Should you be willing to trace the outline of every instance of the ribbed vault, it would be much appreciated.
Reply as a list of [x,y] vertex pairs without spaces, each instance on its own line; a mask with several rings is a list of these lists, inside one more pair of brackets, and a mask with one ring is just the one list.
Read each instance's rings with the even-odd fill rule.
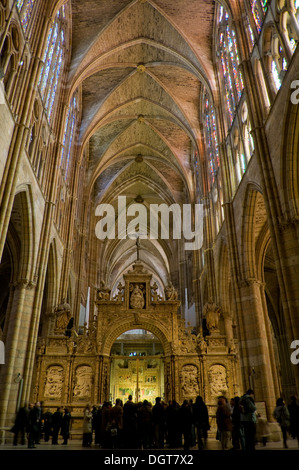
[[[149,210],[150,204],[183,204],[195,202],[195,185],[191,159],[194,151],[200,155],[201,141],[200,111],[204,88],[212,94],[215,90],[215,80],[213,68],[212,40],[215,14],[215,0],[184,0],[177,2],[166,0],[147,1],[143,0],[86,1],[72,0],[72,57],[69,79],[69,90],[70,96],[79,85],[82,90],[82,118],[79,140],[82,157],[87,148],[89,162],[87,188],[87,197],[92,199],[94,206],[103,203],[112,203],[118,218],[117,201],[118,196],[126,196],[128,206],[139,200]],[[98,274],[113,286],[125,270],[136,258],[135,240],[110,240],[99,244],[97,255],[102,261]],[[166,284],[172,270],[177,270],[178,256],[178,245],[176,241],[154,240],[142,240],[141,259],[162,287]]]

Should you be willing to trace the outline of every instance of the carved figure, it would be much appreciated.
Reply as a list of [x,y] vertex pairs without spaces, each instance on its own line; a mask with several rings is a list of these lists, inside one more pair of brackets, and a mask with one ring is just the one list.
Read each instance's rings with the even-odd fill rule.
[[60,366],[56,365],[54,366],[50,366],[47,370],[46,382],[45,387],[44,395],[45,397],[54,398],[60,398],[62,394],[62,389],[64,377],[63,376],[63,368]]
[[67,303],[65,299],[63,299],[61,304],[59,304],[59,306],[55,308],[56,320],[56,328],[58,331],[62,331],[64,332],[67,327],[71,317],[71,308],[69,304]]
[[104,300],[102,301],[109,300],[110,300],[110,293],[111,291],[104,281],[101,281],[101,286],[98,290],[97,295],[98,293],[98,300]]
[[184,396],[194,396],[198,394],[199,393],[198,376],[198,370],[196,366],[194,365],[186,365],[182,367],[181,374],[181,383],[182,391]]
[[130,298],[130,307],[136,309],[141,309],[144,307],[145,303],[144,294],[139,285],[137,284],[130,286],[131,293]]
[[114,300],[117,301],[122,301],[123,299],[123,295],[124,287],[121,283],[120,281],[117,287],[118,291],[116,295],[114,296]]
[[208,375],[209,375],[210,391],[211,389],[211,396],[216,396],[220,395],[224,393],[228,390],[227,379],[227,374],[226,369],[223,365],[219,364],[215,364],[210,367]]
[[157,290],[158,292],[158,286],[156,282],[155,282],[152,287],[151,285],[152,295],[152,299],[154,302],[159,301],[163,298],[158,294]]
[[165,289],[165,297],[167,301],[173,300],[171,301],[173,301],[177,300],[178,296],[177,292],[172,284],[170,283]]
[[231,338],[228,345],[229,351],[231,354],[235,354],[236,352],[236,346],[233,338]]
[[199,351],[202,354],[207,352],[207,344],[203,336],[199,334],[197,337],[197,343]]
[[212,298],[210,298],[208,302],[205,305],[203,309],[203,313],[206,319],[207,328],[211,331],[214,332],[212,331],[218,330],[219,321],[221,309],[215,304]]
[[76,371],[74,392],[73,390],[74,399],[75,398],[81,398],[90,397],[91,392],[92,380],[92,368],[89,366],[79,366]]

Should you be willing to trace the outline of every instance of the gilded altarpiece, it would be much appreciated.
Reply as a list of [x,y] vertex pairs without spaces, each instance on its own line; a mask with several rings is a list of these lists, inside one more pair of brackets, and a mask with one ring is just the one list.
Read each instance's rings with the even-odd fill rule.
[[[104,283],[97,291],[94,317],[82,334],[77,334],[73,327],[69,336],[54,329],[54,334],[39,342],[37,352],[37,363],[33,399],[43,401],[44,407],[53,409],[61,405],[70,405],[74,420],[72,429],[79,429],[82,424],[83,408],[87,403],[97,405],[111,399],[110,374],[112,361],[111,350],[114,343],[121,334],[130,330],[141,329],[149,331],[158,338],[163,348],[163,398],[167,403],[173,399],[180,403],[185,399],[195,399],[197,395],[202,395],[209,408],[212,426],[215,422],[215,415],[218,395],[224,395],[230,398],[239,393],[238,358],[236,345],[233,338],[230,318],[222,314],[221,310],[208,302],[204,309],[204,314],[209,328],[209,335],[203,336],[201,328],[196,334],[193,327],[185,325],[185,321],[178,312],[180,304],[177,294],[172,285],[167,286],[163,297],[157,293],[157,286],[152,283],[152,277],[138,260],[131,270],[124,275],[124,285],[119,284],[117,293],[112,297],[110,290]],[[220,335],[219,322],[220,317],[224,319],[225,333]],[[157,390],[152,383],[153,392]],[[124,401],[128,396],[121,397]]]

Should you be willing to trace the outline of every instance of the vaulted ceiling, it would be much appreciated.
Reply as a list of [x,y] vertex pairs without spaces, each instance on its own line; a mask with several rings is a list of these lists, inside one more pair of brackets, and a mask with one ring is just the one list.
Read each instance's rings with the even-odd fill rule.
[[[72,56],[69,80],[71,92],[82,85],[82,122],[80,132],[80,144],[82,149],[89,147],[89,168],[88,177],[89,191],[96,203],[113,201],[120,195],[126,195],[129,203],[141,196],[145,205],[156,203],[185,203],[194,201],[194,180],[192,176],[190,157],[192,148],[201,153],[200,108],[203,89],[215,90],[212,50],[215,4],[215,0],[100,0],[72,0]],[[161,255],[157,252],[156,256],[166,272],[160,275],[165,278],[169,269]],[[127,260],[130,247],[126,247],[125,251]]]

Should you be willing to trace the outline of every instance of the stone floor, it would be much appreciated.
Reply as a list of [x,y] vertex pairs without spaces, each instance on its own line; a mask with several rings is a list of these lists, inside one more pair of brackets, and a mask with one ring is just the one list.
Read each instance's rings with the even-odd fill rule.
[[[43,451],[75,451],[79,450],[84,451],[100,450],[111,453],[112,449],[100,449],[98,445],[93,445],[89,448],[82,447],[82,442],[79,440],[69,440],[68,445],[61,445],[62,440],[58,445],[52,445],[51,442],[47,442],[41,441],[40,445],[36,445],[36,450]],[[282,441],[274,442],[268,442],[265,447],[261,443],[257,443],[256,448],[257,451],[282,450],[286,451],[291,450],[299,450],[297,440],[292,439],[288,439],[287,443],[289,448],[284,450]],[[20,445],[14,446],[11,444],[0,444],[0,450],[9,450],[13,451],[24,450],[30,450],[34,451],[35,449],[28,449],[26,445]],[[207,444],[207,451],[217,451],[221,450],[221,446],[219,442],[215,439],[209,438]],[[178,449],[171,449],[172,452],[178,451],[179,452],[183,452],[182,448]],[[164,453],[168,450],[168,447],[164,447],[166,448],[158,452]],[[189,450],[196,451],[198,448],[194,447]],[[114,452],[122,452],[121,450],[115,449]],[[152,450],[157,452],[157,448]]]

